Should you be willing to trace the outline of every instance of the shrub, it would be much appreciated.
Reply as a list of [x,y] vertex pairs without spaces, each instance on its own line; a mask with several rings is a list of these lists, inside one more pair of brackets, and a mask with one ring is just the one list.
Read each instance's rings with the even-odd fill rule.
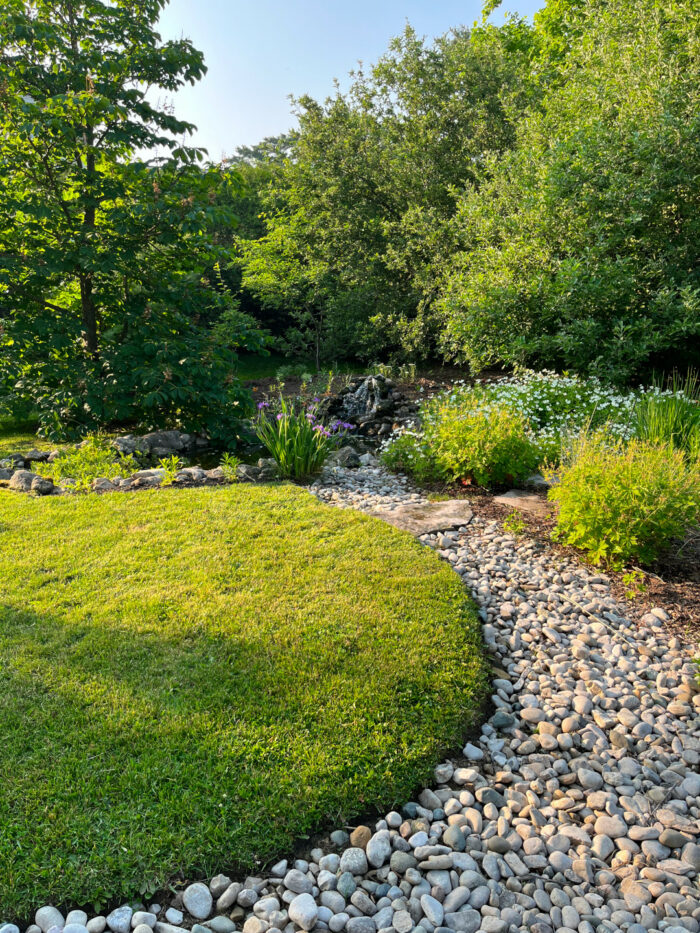
[[604,431],[581,437],[574,447],[569,461],[561,465],[557,473],[559,482],[549,491],[549,497],[558,504],[557,524],[554,535],[559,541],[584,549],[594,564],[604,563],[616,569],[631,561],[650,562],[676,538],[681,536],[700,519],[700,465],[670,444],[655,445],[637,438],[625,445]]
[[420,483],[430,482],[444,478],[444,474],[425,438],[414,432],[406,432],[392,438],[390,442],[384,447],[381,453],[381,459],[385,466],[391,470],[410,474]]
[[88,490],[94,479],[104,477],[110,479],[131,474],[139,467],[132,455],[120,456],[112,446],[108,438],[102,435],[89,435],[79,447],[61,452],[52,463],[42,463],[37,465],[37,472],[44,476],[51,476],[56,483],[66,479],[74,480],[73,488],[77,490]]
[[480,407],[477,398],[471,398],[458,407],[444,405],[427,435],[440,467],[451,480],[473,478],[479,485],[488,486],[523,481],[538,463],[537,450],[529,435],[529,424],[522,415],[505,407],[492,406],[486,409]]
[[281,477],[300,481],[311,478],[320,471],[328,455],[337,444],[338,439],[353,425],[338,421],[326,427],[318,418],[316,403],[306,405],[290,402],[280,397],[276,412],[271,412],[269,402],[259,402],[256,435],[277,464]]

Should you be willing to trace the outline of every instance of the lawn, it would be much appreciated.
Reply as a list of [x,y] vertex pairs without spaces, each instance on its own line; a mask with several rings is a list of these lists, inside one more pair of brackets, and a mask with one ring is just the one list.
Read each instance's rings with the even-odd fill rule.
[[35,421],[17,421],[0,418],[0,459],[12,453],[26,453],[33,448],[44,450],[51,450],[59,446],[36,436],[37,425]]
[[0,896],[3,919],[26,918],[43,903],[102,906],[154,891],[180,871],[190,879],[275,857],[306,832],[407,799],[444,750],[452,748],[478,720],[488,685],[478,622],[456,575],[430,551],[403,533],[367,516],[327,507],[296,486],[147,491],[138,494],[37,499],[0,490]]

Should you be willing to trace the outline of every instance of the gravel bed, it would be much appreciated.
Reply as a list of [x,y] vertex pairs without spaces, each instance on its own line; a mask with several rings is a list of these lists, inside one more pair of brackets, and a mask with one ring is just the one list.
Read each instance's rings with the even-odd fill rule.
[[[633,624],[612,595],[608,578],[548,549],[544,543],[504,534],[498,522],[475,518],[466,527],[420,538],[454,566],[480,607],[485,644],[494,661],[493,713],[461,757],[436,766],[433,786],[371,826],[338,829],[305,859],[282,861],[264,873],[237,882],[223,875],[189,886],[170,903],[125,906],[102,918],[75,911],[65,917],[53,908],[41,908],[27,933],[130,933],[180,933],[184,925],[197,933],[295,933],[298,929],[355,933],[574,933],[700,932],[700,702],[691,650],[663,627],[667,614],[658,607]],[[328,469],[311,489],[323,501],[363,511],[427,501],[403,478],[391,476],[367,459],[361,470]],[[0,933],[19,933],[18,927],[0,925]]]

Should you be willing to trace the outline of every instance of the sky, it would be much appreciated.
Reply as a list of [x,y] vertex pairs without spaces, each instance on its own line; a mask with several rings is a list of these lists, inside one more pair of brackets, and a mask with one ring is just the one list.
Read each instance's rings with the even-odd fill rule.
[[[174,104],[176,116],[197,125],[198,131],[187,142],[207,149],[213,161],[232,153],[237,146],[254,144],[267,136],[279,134],[295,125],[288,96],[306,94],[321,100],[333,93],[335,77],[347,88],[347,75],[359,61],[369,66],[384,52],[390,39],[402,31],[407,21],[422,35],[435,37],[458,25],[470,26],[481,17],[481,0],[295,0],[170,0],[157,27],[163,39],[187,37],[204,53],[208,73],[195,87],[188,85],[167,101]],[[504,0],[503,9],[530,17],[542,4],[542,0]],[[502,21],[503,13],[500,9],[492,17],[493,23]]]

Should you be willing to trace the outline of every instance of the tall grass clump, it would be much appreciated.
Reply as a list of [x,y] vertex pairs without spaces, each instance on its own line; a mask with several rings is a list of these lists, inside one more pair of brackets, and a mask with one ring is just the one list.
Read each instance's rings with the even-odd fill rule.
[[309,405],[295,404],[280,396],[278,404],[273,411],[269,402],[259,402],[256,435],[277,465],[281,477],[301,481],[309,479],[319,473],[330,452],[337,446],[339,440],[353,425],[340,421],[325,426],[319,418],[317,403]]
[[674,447],[696,455],[700,450],[700,380],[696,372],[690,371],[684,380],[675,375],[668,391],[664,393],[656,391],[641,396],[634,410],[634,433],[640,439],[656,444],[670,443]]
[[637,438],[625,443],[604,430],[581,436],[573,445],[569,457],[557,469],[557,483],[548,494],[557,505],[557,525],[553,536],[563,543],[583,549],[594,564],[605,564],[616,570],[633,561],[649,564],[675,540],[700,522],[700,463],[668,442],[656,444]]

